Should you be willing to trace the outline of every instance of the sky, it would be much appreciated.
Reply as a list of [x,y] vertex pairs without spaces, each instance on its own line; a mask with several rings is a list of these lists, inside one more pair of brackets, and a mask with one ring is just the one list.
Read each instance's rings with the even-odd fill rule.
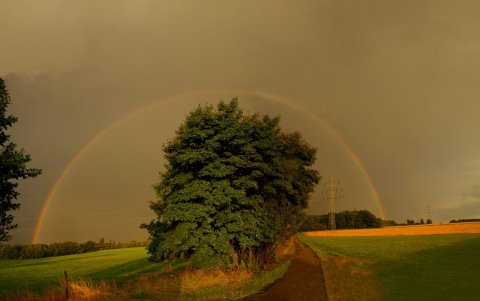
[[164,166],[162,145],[171,138],[187,114],[199,105],[239,97],[241,107],[248,111],[281,116],[281,125],[287,130],[301,132],[307,141],[318,149],[316,168],[323,178],[311,198],[309,214],[325,214],[329,206],[320,192],[331,175],[340,182],[344,197],[336,202],[336,210],[368,209],[379,216],[399,222],[431,218],[435,222],[446,222],[454,218],[480,218],[480,86],[477,81],[480,76],[480,3],[475,0],[421,0],[229,1],[125,1],[1,0],[0,5],[0,26],[2,33],[0,56],[0,76],[6,81],[12,100],[8,111],[20,119],[11,129],[12,140],[33,156],[30,166],[44,170],[42,176],[20,182],[18,201],[23,205],[14,215],[19,228],[11,233],[16,243],[45,242],[100,240],[115,241],[145,240],[148,234],[138,226],[155,218],[147,203],[156,199],[152,188]]

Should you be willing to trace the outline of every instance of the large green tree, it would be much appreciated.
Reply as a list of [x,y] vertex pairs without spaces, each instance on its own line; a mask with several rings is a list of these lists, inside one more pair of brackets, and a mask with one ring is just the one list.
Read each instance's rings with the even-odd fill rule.
[[18,150],[16,144],[10,141],[10,136],[5,131],[17,121],[16,117],[7,114],[7,108],[10,103],[10,97],[5,84],[4,80],[0,78],[0,167],[0,241],[6,241],[10,239],[9,231],[18,227],[13,222],[13,217],[12,212],[21,206],[16,201],[19,194],[16,189],[18,185],[18,180],[38,176],[41,172],[39,169],[27,168],[27,164],[31,159],[29,155],[22,149]]
[[160,176],[160,182],[154,186],[159,198],[150,205],[157,215],[156,219],[145,225],[152,239],[148,248],[152,260],[157,261],[181,258],[191,258],[197,267],[227,267],[254,264],[264,264],[273,259],[275,247],[296,232],[304,210],[308,205],[308,197],[319,180],[318,174],[312,167],[315,161],[316,150],[307,144],[299,133],[287,133],[279,128],[279,118],[247,114],[240,109],[237,98],[227,103],[221,102],[216,106],[200,106],[188,115],[185,121],[177,131],[176,136],[164,146],[166,169]]

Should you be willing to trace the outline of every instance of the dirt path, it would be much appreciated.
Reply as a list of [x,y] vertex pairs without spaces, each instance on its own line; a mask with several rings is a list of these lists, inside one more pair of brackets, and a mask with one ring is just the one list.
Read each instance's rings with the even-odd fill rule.
[[293,301],[297,300],[306,301],[327,301],[322,270],[320,264],[320,260],[312,250],[300,242],[297,242],[297,253],[293,258],[289,267],[283,278],[268,287],[265,291],[243,299],[245,301],[255,301],[259,300],[266,301]]

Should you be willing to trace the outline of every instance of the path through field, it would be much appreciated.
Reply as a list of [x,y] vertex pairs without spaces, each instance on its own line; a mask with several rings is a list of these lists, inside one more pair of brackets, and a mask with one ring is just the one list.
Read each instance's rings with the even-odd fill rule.
[[259,300],[266,301],[292,301],[296,300],[309,301],[327,301],[322,269],[321,270],[320,260],[317,256],[311,249],[300,242],[297,242],[297,252],[283,278],[268,287],[265,291],[243,299],[245,301],[255,301]]

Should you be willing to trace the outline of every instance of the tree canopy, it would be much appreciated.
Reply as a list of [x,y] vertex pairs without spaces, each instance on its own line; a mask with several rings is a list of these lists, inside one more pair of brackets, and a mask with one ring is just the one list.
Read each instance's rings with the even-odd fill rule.
[[5,131],[17,121],[16,117],[7,114],[7,108],[10,103],[10,97],[5,84],[4,80],[0,78],[0,169],[0,242],[10,240],[9,232],[18,226],[13,223],[13,216],[10,212],[19,208],[20,204],[15,202],[19,194],[16,190],[18,184],[18,180],[36,176],[40,174],[42,170],[31,168],[27,168],[27,163],[31,161],[30,156],[22,149],[18,150],[16,144],[10,141],[10,136]]
[[316,150],[305,141],[299,133],[287,133],[279,127],[279,117],[272,118],[267,115],[248,114],[241,110],[237,98],[227,103],[221,102],[216,106],[200,106],[189,114],[172,139],[163,148],[166,160],[166,170],[160,174],[160,181],[154,187],[159,198],[149,205],[158,217],[144,226],[151,235],[151,242],[148,248],[151,260],[157,261],[190,258],[196,267],[227,267],[254,264],[265,264],[272,260],[277,246],[296,232],[304,210],[308,205],[308,197],[319,180],[318,173],[312,167],[316,159]]

